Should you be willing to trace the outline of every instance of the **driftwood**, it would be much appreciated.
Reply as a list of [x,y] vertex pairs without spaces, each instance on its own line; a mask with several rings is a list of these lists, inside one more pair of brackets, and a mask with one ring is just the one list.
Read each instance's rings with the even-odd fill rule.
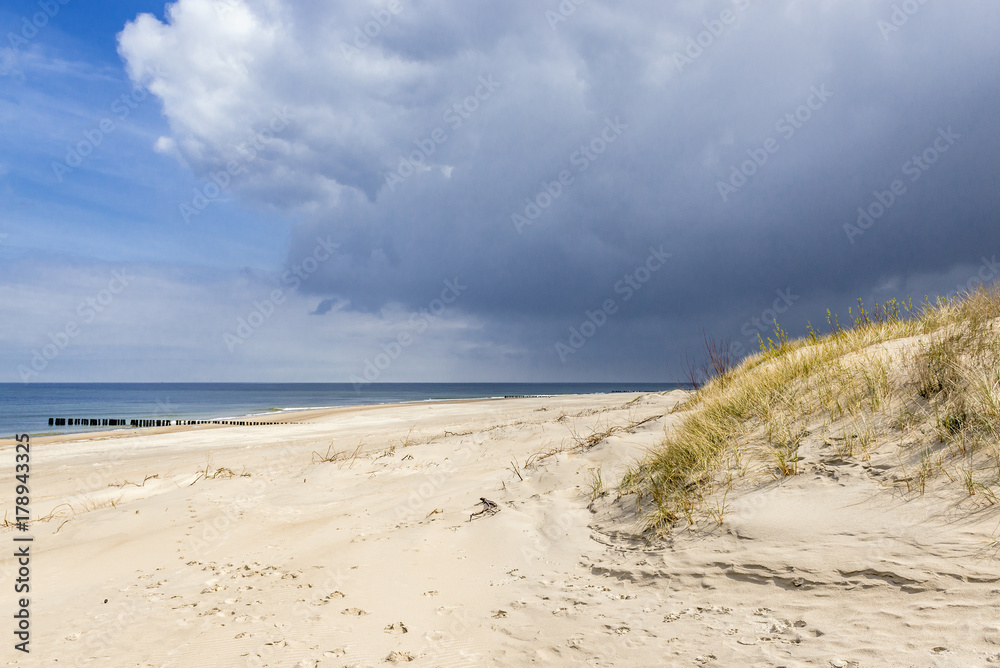
[[470,521],[478,517],[489,516],[494,515],[500,511],[498,504],[481,496],[480,501],[478,505],[482,505],[484,509],[470,515]]

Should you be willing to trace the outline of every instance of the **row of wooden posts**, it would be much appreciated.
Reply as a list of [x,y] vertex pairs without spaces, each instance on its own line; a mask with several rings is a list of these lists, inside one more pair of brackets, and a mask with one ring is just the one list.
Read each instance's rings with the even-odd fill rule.
[[229,421],[231,420],[194,420],[134,419],[130,420],[105,418],[48,418],[48,426],[79,426],[102,427],[128,426],[137,428],[200,425],[206,424],[238,426],[252,426],[282,424],[273,422]]

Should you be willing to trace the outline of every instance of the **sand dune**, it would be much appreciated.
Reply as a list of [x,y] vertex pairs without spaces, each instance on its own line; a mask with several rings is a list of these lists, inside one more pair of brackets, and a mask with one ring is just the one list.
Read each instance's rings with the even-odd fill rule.
[[[528,665],[681,666],[1000,666],[1000,573],[989,556],[996,515],[948,515],[949,505],[930,495],[906,501],[879,480],[879,469],[839,460],[821,448],[806,452],[800,475],[743,489],[731,499],[723,525],[676,531],[669,540],[648,541],[637,535],[634,507],[612,493],[592,498],[596,471],[611,488],[631,462],[657,443],[674,419],[669,410],[686,396],[683,392],[453,402],[328,411],[299,416],[298,423],[263,428],[203,427],[53,439],[33,449],[33,514],[50,518],[33,523],[32,653],[26,659],[5,648],[6,666],[375,666],[392,663],[433,666]],[[646,420],[586,448],[576,443],[593,432]],[[497,502],[500,512],[469,520],[481,496]],[[15,566],[7,550],[1,567],[8,582]],[[12,489],[12,470],[4,470],[3,489]]]

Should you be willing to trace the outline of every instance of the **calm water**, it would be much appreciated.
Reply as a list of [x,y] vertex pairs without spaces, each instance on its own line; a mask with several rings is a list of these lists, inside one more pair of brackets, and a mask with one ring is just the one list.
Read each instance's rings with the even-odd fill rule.
[[0,384],[0,437],[9,437],[17,433],[64,433],[88,431],[86,427],[48,427],[48,418],[191,419],[207,419],[256,414],[286,409],[378,404],[448,399],[492,397],[514,395],[542,395],[636,391],[660,391],[674,389],[681,386],[668,383],[571,383],[549,384],[517,383],[423,383],[419,384],[375,383],[357,389],[351,384],[213,383],[92,384],[88,383],[61,383],[57,384]]

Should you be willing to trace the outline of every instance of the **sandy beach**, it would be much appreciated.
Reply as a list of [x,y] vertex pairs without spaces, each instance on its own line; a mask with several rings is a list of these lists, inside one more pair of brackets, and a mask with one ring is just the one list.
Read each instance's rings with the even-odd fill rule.
[[[905,499],[879,478],[878,462],[863,465],[805,450],[800,475],[734,490],[722,525],[676,530],[668,540],[642,538],[633,502],[615,498],[614,488],[628,466],[661,440],[678,416],[670,411],[688,395],[679,391],[661,394],[623,394],[443,402],[313,411],[269,427],[188,427],[38,439],[32,443],[31,612],[31,655],[19,655],[8,632],[5,666],[375,666],[397,662],[423,666],[542,665],[649,666],[1000,666],[1000,575],[988,555],[996,514],[956,513],[933,495]],[[17,570],[12,548],[5,548],[1,568],[7,583]],[[471,519],[481,496],[493,500],[500,511]],[[2,488],[13,494],[13,463],[2,469]],[[5,461],[13,462],[13,441],[2,445]],[[4,610],[14,610],[14,593],[6,589]],[[611,432],[606,439],[587,441],[594,432]],[[7,525],[4,541],[22,534]]]

